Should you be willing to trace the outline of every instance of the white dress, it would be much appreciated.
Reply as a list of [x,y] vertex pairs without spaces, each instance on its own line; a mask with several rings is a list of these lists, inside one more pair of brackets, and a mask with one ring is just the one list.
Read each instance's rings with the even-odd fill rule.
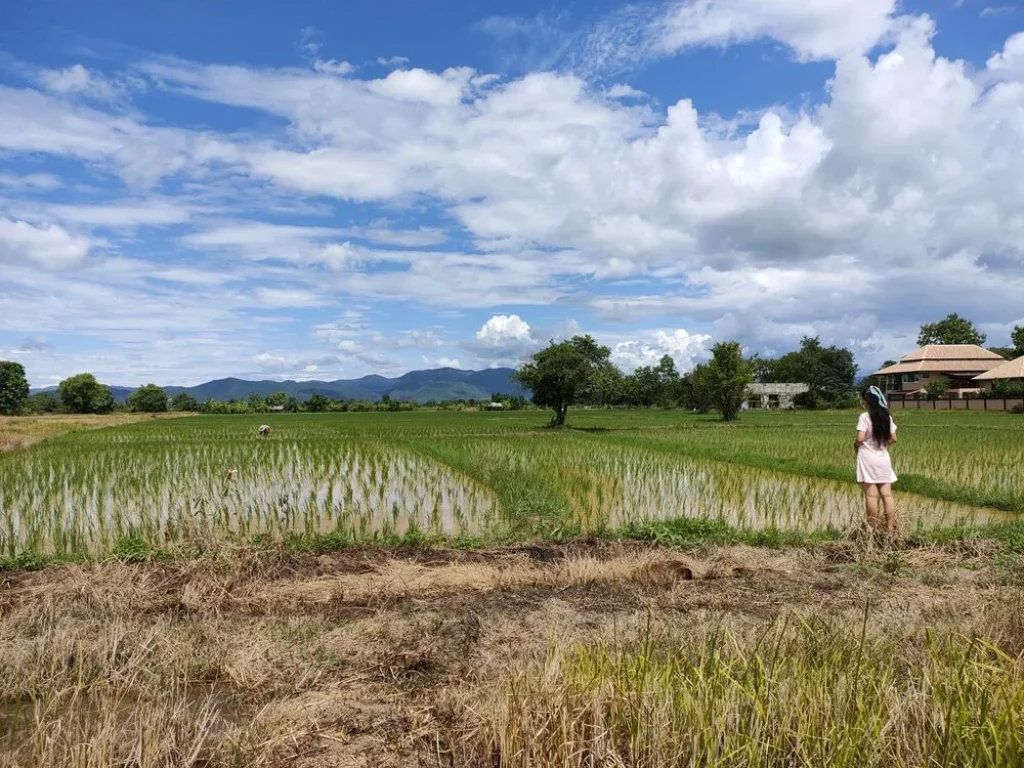
[[[893,469],[891,458],[886,446],[879,446],[872,436],[872,426],[869,414],[865,412],[860,415],[857,425],[857,431],[866,433],[867,439],[858,450],[856,461],[857,482],[861,483],[882,484],[893,483],[897,481],[897,476]],[[890,417],[890,425],[892,436],[896,435],[897,427]]]

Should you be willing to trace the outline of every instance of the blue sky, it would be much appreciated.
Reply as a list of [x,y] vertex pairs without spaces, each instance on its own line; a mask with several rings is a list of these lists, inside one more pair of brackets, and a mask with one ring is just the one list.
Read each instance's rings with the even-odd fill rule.
[[192,384],[219,376],[330,379],[445,365],[473,368],[514,363],[551,339],[588,331],[612,348],[614,360],[627,369],[670,354],[687,369],[717,340],[738,339],[751,351],[780,354],[807,334],[852,347],[864,369],[912,349],[918,325],[956,311],[973,318],[997,345],[1024,316],[1024,22],[1024,7],[995,0],[683,0],[633,3],[445,2],[68,2],[15,0],[0,7],[0,359],[20,360],[36,387],[88,369],[112,384]]

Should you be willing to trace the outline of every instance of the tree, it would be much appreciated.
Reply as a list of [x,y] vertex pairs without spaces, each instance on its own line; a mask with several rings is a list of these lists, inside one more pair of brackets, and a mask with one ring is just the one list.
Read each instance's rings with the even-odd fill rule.
[[919,347],[931,344],[964,344],[983,345],[987,337],[982,333],[967,319],[954,313],[939,322],[921,325],[918,341]]
[[265,401],[258,393],[252,392],[247,396],[247,403],[249,411],[256,413],[259,413],[265,411]]
[[948,381],[942,380],[936,380],[928,383],[925,389],[930,400],[936,400],[944,396],[948,393],[949,387]]
[[14,415],[21,411],[29,394],[30,389],[25,374],[24,365],[11,361],[0,361],[0,415]]
[[131,393],[127,399],[127,404],[130,409],[135,412],[151,413],[164,412],[168,410],[168,397],[165,391],[156,385],[151,383],[139,388]]
[[265,400],[267,407],[275,407],[284,406],[287,401],[288,395],[285,391],[280,391],[266,396]]
[[629,377],[625,377],[619,369],[609,361],[605,360],[596,366],[591,377],[591,385],[579,400],[584,403],[603,406],[617,405],[627,401],[628,395]]
[[68,412],[81,414],[94,413],[107,413],[114,409],[114,399],[109,387],[99,383],[91,373],[82,373],[68,378],[60,382],[58,386],[58,393],[64,407]]
[[756,380],[762,383],[804,383],[808,385],[808,392],[798,397],[798,404],[808,407],[843,405],[853,391],[857,370],[852,351],[836,346],[823,347],[819,337],[803,337],[799,350],[785,354],[776,360],[767,360],[755,357],[751,362],[755,365]]
[[309,397],[305,404],[305,409],[309,412],[324,412],[330,409],[331,403],[331,399],[318,392]]
[[737,419],[749,386],[754,381],[755,364],[743,358],[740,344],[736,342],[719,342],[712,348],[712,358],[706,367],[706,386],[712,402],[722,415],[723,419],[730,422]]
[[1014,352],[1017,357],[1024,356],[1024,326],[1015,326],[1011,334],[1011,341],[1014,347]]
[[685,406],[703,414],[709,413],[713,405],[709,365],[707,363],[697,364],[685,379],[687,385],[684,389],[685,399],[681,402]]
[[184,392],[180,392],[172,397],[170,401],[170,409],[174,411],[178,411],[195,412],[200,410],[200,405],[195,397]]
[[533,401],[536,405],[553,409],[555,413],[551,423],[552,428],[565,426],[568,409],[571,405],[593,394],[596,374],[608,360],[610,353],[609,347],[598,345],[591,336],[585,334],[560,343],[552,342],[548,347],[538,352],[513,375],[514,379],[532,392]]
[[24,408],[27,412],[35,414],[47,414],[58,413],[61,409],[61,403],[57,395],[52,392],[47,391],[37,393],[27,398],[25,402]]

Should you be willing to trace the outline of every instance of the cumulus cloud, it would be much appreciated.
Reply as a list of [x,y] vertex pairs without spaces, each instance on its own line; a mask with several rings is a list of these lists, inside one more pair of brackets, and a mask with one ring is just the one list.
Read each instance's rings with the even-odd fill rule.
[[644,334],[640,338],[614,342],[611,351],[610,360],[623,370],[630,372],[641,366],[656,366],[664,355],[672,357],[679,371],[686,372],[708,355],[711,339],[711,335],[701,334],[690,334],[684,328],[671,330],[658,330]]
[[542,346],[543,342],[534,337],[533,332],[529,324],[516,314],[509,315],[496,315],[487,320],[476,333],[474,341],[465,342],[465,347],[480,359],[490,361],[514,362],[533,353]]

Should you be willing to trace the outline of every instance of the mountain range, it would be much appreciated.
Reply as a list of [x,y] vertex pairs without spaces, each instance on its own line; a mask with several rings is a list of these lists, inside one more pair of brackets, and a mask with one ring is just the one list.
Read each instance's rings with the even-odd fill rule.
[[[379,401],[386,395],[395,400],[419,402],[466,399],[487,400],[494,393],[525,395],[525,389],[511,380],[512,368],[496,368],[479,371],[471,371],[449,368],[436,369],[410,372],[397,378],[369,375],[358,379],[326,381],[299,381],[247,380],[236,378],[217,379],[191,387],[167,386],[162,387],[171,396],[182,392],[191,395],[201,402],[210,399],[220,400],[245,399],[251,392],[263,396],[282,391],[302,401],[317,393],[339,400]],[[111,390],[117,402],[123,402],[136,387],[111,386]],[[33,391],[54,391],[56,386]]]

